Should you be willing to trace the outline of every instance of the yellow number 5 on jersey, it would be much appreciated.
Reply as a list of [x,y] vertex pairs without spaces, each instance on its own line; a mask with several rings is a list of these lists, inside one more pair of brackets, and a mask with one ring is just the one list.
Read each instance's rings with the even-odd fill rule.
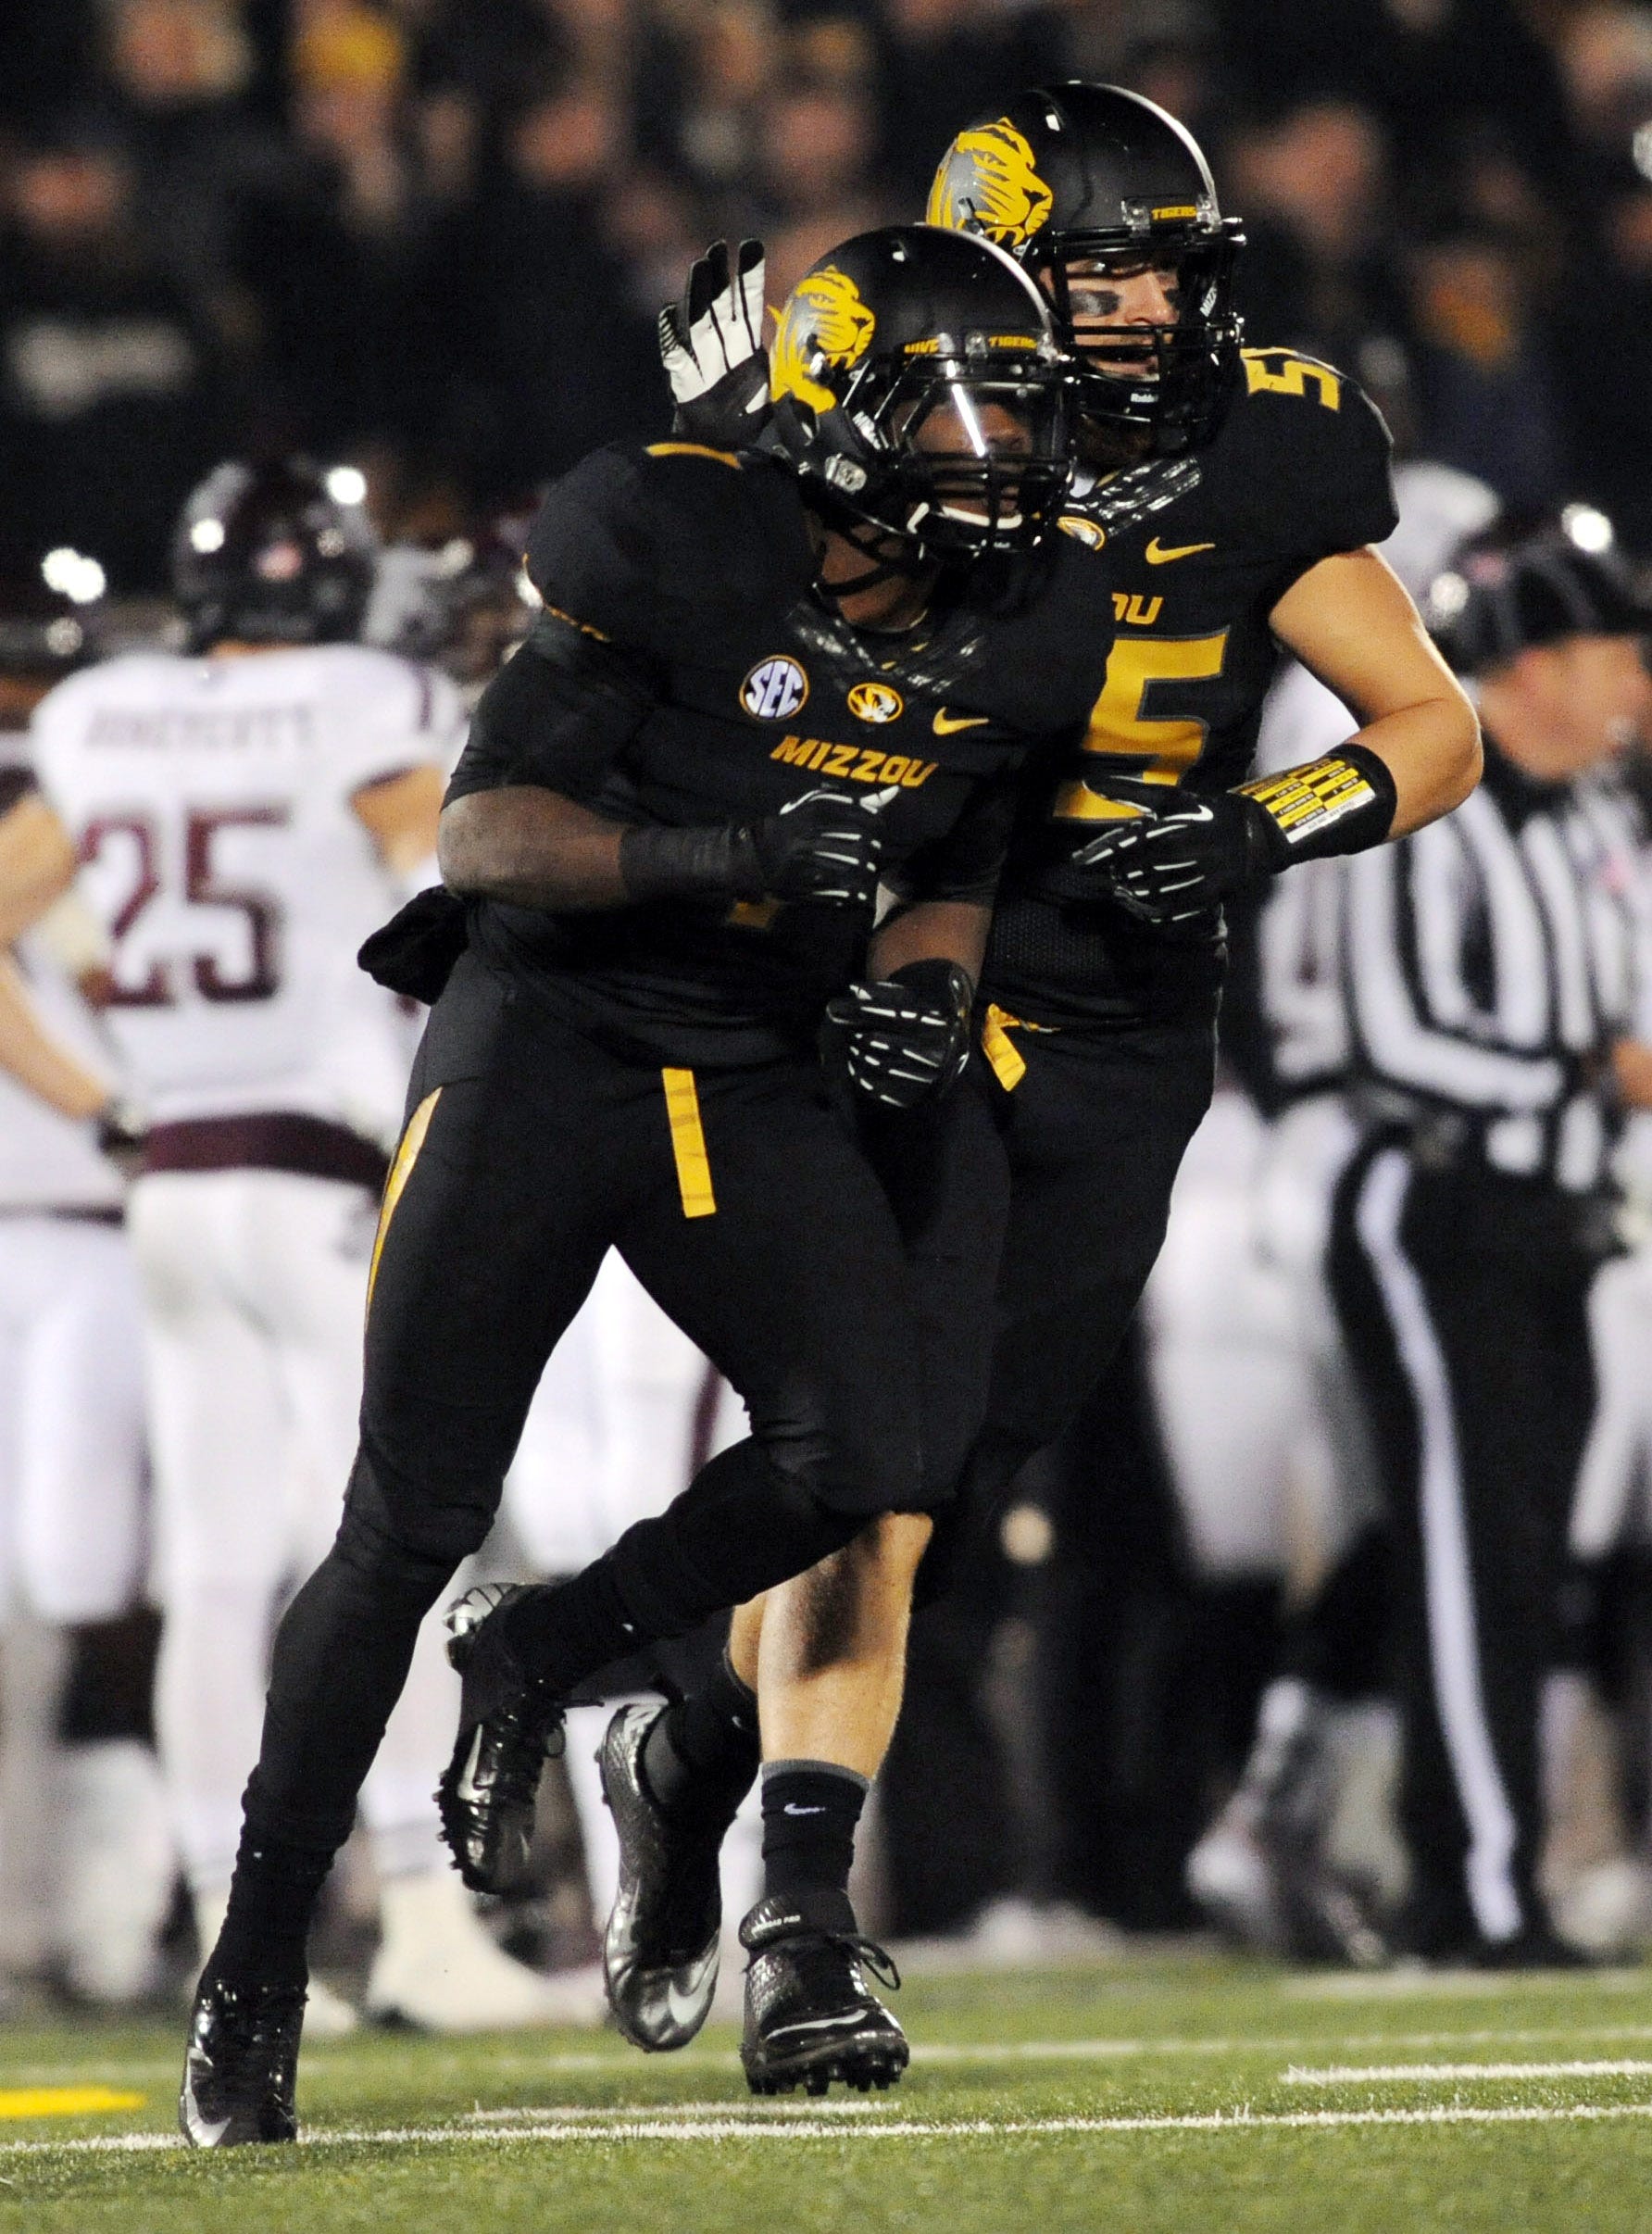
[[1314,383],[1320,405],[1333,411],[1340,409],[1342,381],[1329,367],[1281,348],[1255,348],[1241,350],[1249,394],[1274,393],[1302,397],[1307,394],[1306,383]]
[[[1118,640],[1108,659],[1102,691],[1093,709],[1083,749],[1128,763],[1111,771],[1116,775],[1168,784],[1177,784],[1200,757],[1208,723],[1194,716],[1145,711],[1149,692],[1159,686],[1214,680],[1221,674],[1229,635],[1226,631],[1195,638],[1131,637]],[[1109,802],[1080,780],[1062,786],[1054,810],[1058,819],[1110,820]]]

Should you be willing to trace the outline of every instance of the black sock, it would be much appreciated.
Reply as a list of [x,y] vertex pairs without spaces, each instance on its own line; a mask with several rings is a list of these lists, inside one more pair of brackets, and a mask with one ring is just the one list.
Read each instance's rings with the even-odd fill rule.
[[502,1642],[526,1679],[543,1682],[558,1694],[569,1692],[607,1662],[624,1657],[641,1642],[636,1624],[630,1618],[615,1589],[609,1558],[607,1554],[569,1580],[532,1589],[502,1611],[497,1617]]
[[657,1717],[644,1745],[641,1766],[644,1782],[659,1807],[679,1822],[697,1824],[720,1836],[732,1822],[758,1772],[760,1751],[756,1696],[735,1674],[725,1651],[705,1682]]
[[228,1912],[216,1947],[207,1952],[206,1973],[228,1983],[289,1986],[307,1983],[307,1942],[311,1921],[333,1858],[332,1852],[281,1844],[244,1829],[232,1884]]
[[682,1638],[710,1617],[808,1569],[847,1543],[865,1525],[864,1517],[827,1507],[780,1471],[750,1437],[711,1459],[663,1513],[634,1523],[593,1565],[565,1583],[534,1590],[500,1614],[500,1640],[523,1675],[566,1696],[605,1665],[646,1644]]
[[88,1745],[122,1739],[155,1744],[151,1705],[160,1628],[159,1615],[144,1609],[104,1622],[77,1625],[69,1630],[70,1654],[58,1712],[58,1738],[65,1745]]
[[847,1890],[857,1824],[870,1788],[867,1780],[847,1768],[819,1761],[785,1761],[763,1764],[763,1852],[766,1896],[783,1900],[811,1925],[825,1930],[854,1931],[856,1923]]

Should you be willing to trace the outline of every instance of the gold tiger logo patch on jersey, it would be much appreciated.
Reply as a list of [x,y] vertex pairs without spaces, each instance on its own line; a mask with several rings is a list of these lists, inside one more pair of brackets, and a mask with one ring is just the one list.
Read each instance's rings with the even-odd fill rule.
[[1054,203],[1051,190],[1039,175],[1031,144],[1007,117],[960,133],[943,160],[932,187],[925,221],[945,228],[982,233],[997,245],[1009,249],[1022,245],[1047,222]]
[[872,340],[876,321],[852,278],[830,266],[799,282],[781,315],[770,356],[770,395],[775,401],[791,395],[818,413],[831,409],[837,399],[817,376],[824,365],[850,369],[864,356]]
[[1058,523],[1059,529],[1092,549],[1100,550],[1107,541],[1106,530],[1098,523],[1082,515],[1068,514],[1059,516]]
[[882,724],[898,720],[904,711],[904,700],[900,693],[890,686],[878,682],[869,681],[855,684],[848,693],[846,701],[849,712],[859,720],[871,723]]

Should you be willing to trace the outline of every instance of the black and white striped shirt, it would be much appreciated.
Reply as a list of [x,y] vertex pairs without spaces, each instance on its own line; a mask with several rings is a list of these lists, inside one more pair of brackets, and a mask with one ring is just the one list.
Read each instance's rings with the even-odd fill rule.
[[1345,873],[1341,962],[1357,1096],[1374,1117],[1413,1123],[1504,1173],[1541,1177],[1578,1194],[1602,1186],[1616,1130],[1606,1060],[1614,1039],[1646,1029],[1652,947],[1652,899],[1638,810],[1615,777],[1598,774],[1569,784],[1537,785],[1488,745],[1486,779],[1457,811],[1402,840],[1353,858]]

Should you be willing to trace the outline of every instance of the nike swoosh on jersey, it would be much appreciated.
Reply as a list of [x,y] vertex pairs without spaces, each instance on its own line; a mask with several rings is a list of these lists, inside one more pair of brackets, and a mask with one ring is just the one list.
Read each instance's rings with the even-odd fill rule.
[[991,717],[950,717],[944,706],[934,714],[932,725],[934,734],[945,735],[974,726],[989,725]]
[[1186,546],[1167,547],[1161,546],[1156,534],[1145,546],[1145,556],[1149,565],[1162,565],[1216,547],[1214,542],[1195,542]]

